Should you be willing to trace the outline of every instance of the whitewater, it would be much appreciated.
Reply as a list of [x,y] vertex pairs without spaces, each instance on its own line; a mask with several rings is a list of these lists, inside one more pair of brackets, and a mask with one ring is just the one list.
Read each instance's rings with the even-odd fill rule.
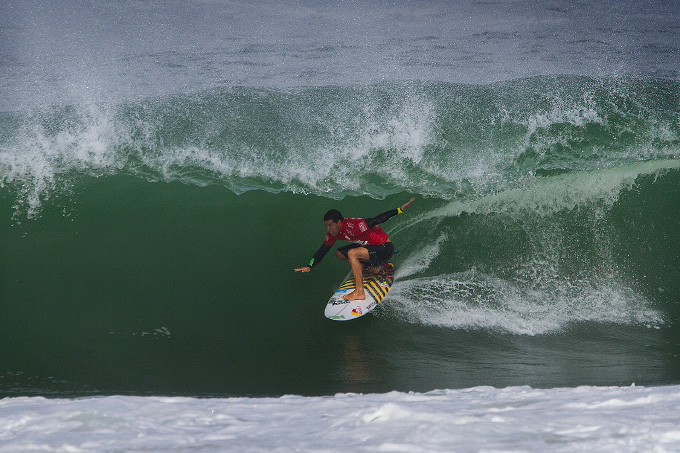
[[74,400],[33,398],[11,398],[0,401],[0,451],[91,452],[192,451],[276,451],[343,452],[347,451],[426,452],[514,452],[575,451],[608,452],[663,452],[680,451],[680,386],[646,388],[633,386],[627,387],[586,387],[549,389],[476,387],[462,390],[435,390],[427,393],[345,394],[323,397],[305,397],[202,399],[157,397],[113,397]]

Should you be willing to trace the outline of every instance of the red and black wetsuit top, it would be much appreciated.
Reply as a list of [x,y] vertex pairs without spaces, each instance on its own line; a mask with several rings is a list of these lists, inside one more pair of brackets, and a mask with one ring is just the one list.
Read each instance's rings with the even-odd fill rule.
[[394,216],[401,213],[401,209],[393,209],[375,217],[366,219],[360,218],[344,218],[342,228],[338,236],[333,236],[328,233],[322,245],[314,255],[310,262],[309,266],[313,267],[319,263],[337,240],[343,240],[353,242],[362,245],[381,245],[389,240],[388,235],[377,225],[384,222]]
[[324,244],[330,247],[339,239],[356,243],[363,246],[368,245],[380,245],[384,243],[389,239],[387,234],[378,226],[375,225],[371,227],[368,226],[368,220],[361,218],[345,218],[342,222],[342,228],[338,236],[332,236],[329,232],[325,237]]

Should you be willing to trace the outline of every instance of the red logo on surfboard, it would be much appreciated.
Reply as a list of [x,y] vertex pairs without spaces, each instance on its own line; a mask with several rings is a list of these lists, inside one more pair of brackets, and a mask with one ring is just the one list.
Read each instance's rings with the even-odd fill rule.
[[353,309],[352,308],[351,314],[355,316],[361,316],[362,314],[362,312],[361,307],[357,307]]

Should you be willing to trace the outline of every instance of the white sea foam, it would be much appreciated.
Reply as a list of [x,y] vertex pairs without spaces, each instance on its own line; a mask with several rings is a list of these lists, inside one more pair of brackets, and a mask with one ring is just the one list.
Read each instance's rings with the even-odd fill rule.
[[[134,105],[90,104],[46,109],[22,115],[16,127],[0,143],[0,182],[12,184],[16,193],[16,212],[32,217],[39,215],[45,201],[56,193],[68,191],[77,175],[99,176],[119,173],[135,175],[149,180],[180,181],[198,185],[221,183],[238,193],[254,189],[325,194],[339,199],[351,192],[383,194],[374,186],[365,187],[367,175],[376,174],[391,186],[408,187],[413,183],[410,167],[421,165],[426,149],[431,143],[435,106],[417,94],[387,101],[369,89],[363,98],[324,105],[320,112],[298,101],[298,97],[305,101],[305,90],[294,93],[290,105],[286,103],[286,93],[275,91],[260,92],[269,102],[282,104],[282,112],[258,109],[255,121],[267,124],[255,133],[250,129],[252,121],[240,120],[231,125],[229,111],[251,106],[248,104],[217,104],[221,98],[169,98]],[[191,110],[195,102],[210,100],[218,118]],[[283,116],[278,133],[270,131],[269,115],[279,115]],[[365,96],[378,98],[363,103]]]
[[[116,151],[127,131],[118,130],[109,111],[104,108],[90,105],[83,107],[70,118],[63,118],[64,127],[55,132],[49,120],[39,117],[27,117],[10,142],[0,144],[0,180],[7,183],[13,183],[19,188],[15,208],[31,217],[38,214],[44,200],[50,197],[55,191],[67,189],[71,182],[65,175],[74,172],[93,172],[97,174],[114,171],[125,164]],[[46,117],[55,113],[47,111]]]
[[404,260],[404,264],[401,265],[396,272],[395,279],[402,279],[427,269],[435,258],[439,256],[442,245],[447,241],[448,237],[446,233],[442,233],[434,242],[423,247],[415,251],[408,257]]
[[554,99],[550,110],[536,112],[527,118],[525,123],[529,134],[534,134],[541,129],[546,129],[556,124],[568,124],[582,127],[586,125],[595,123],[603,125],[607,124],[607,119],[601,116],[591,93],[585,93],[577,103],[567,103],[562,99],[558,97]]
[[398,451],[421,452],[454,451],[517,451],[534,452],[607,451],[628,452],[647,451],[662,452],[679,451],[680,429],[680,386],[642,388],[644,387],[587,387],[548,389],[479,387],[460,390],[439,390],[426,393],[340,394],[330,397],[306,397],[201,399],[156,397],[113,397],[78,399],[8,398],[0,401],[0,452],[23,452],[214,451],[323,451],[328,452],[361,451]]
[[[680,162],[673,160],[640,163],[591,173],[580,173],[541,178],[525,189],[514,189],[467,202],[455,201],[403,223],[393,233],[405,231],[427,220],[436,222],[465,213],[484,216],[503,215],[518,220],[535,249],[528,255],[495,268],[482,261],[479,266],[487,265],[484,271],[475,269],[434,275],[432,269],[441,269],[437,264],[446,261],[442,247],[453,230],[446,230],[438,238],[403,260],[385,312],[410,322],[460,329],[489,329],[521,335],[537,335],[558,332],[576,323],[589,322],[632,325],[641,324],[656,328],[664,323],[664,315],[619,272],[606,234],[602,237],[599,212],[610,208],[624,190],[632,188],[640,174],[655,174],[680,167]],[[598,258],[594,263],[582,263],[578,273],[564,269],[563,257],[568,248],[562,229],[541,223],[548,215],[577,208],[594,209],[591,228],[596,238]]]
[[460,273],[396,281],[390,293],[390,303],[385,308],[386,312],[410,322],[460,329],[488,329],[522,335],[537,335],[557,332],[577,322],[659,325],[663,324],[663,316],[642,297],[612,277],[590,281],[586,280],[572,281],[556,279],[548,282],[526,286],[518,282],[490,276],[474,270]]
[[[382,101],[367,99],[357,111],[355,105],[340,105],[330,109],[330,117],[325,120],[331,124],[319,123],[329,132],[322,143],[305,144],[296,152],[296,146],[291,146],[284,167],[278,166],[278,175],[287,185],[292,179],[297,179],[313,190],[319,192],[335,192],[339,194],[347,190],[359,191],[372,172],[385,179],[392,185],[408,188],[419,187],[407,168],[411,166],[419,166],[424,158],[427,146],[431,145],[433,138],[432,128],[435,121],[435,107],[427,98],[413,94],[406,94],[404,99],[395,99],[387,108]],[[307,121],[317,122],[317,118],[311,117]],[[370,192],[376,188],[362,188]]]

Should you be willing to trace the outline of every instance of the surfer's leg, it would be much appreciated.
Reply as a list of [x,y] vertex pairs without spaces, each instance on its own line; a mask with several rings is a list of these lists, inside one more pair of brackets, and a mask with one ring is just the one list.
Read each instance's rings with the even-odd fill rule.
[[349,251],[354,248],[361,247],[360,245],[355,243],[352,243],[338,248],[335,253],[338,258],[344,261],[349,261]]
[[[349,261],[348,255],[350,250],[355,248],[362,247],[361,245],[353,243],[342,247],[338,248],[335,253],[337,258],[347,262]],[[364,267],[364,271],[366,271],[371,267],[370,260],[366,261],[362,258],[359,259]],[[369,253],[370,256],[370,250]]]
[[394,251],[393,243],[389,241],[381,245],[367,246],[366,248],[369,254],[369,262],[366,266],[369,268],[365,267],[365,271],[371,274],[378,274],[381,272],[382,268],[392,258]]
[[343,296],[343,299],[348,300],[360,300],[365,299],[363,284],[363,265],[361,261],[369,261],[369,253],[367,249],[363,247],[357,247],[349,250],[347,257],[351,267],[355,281],[355,290],[347,295]]

